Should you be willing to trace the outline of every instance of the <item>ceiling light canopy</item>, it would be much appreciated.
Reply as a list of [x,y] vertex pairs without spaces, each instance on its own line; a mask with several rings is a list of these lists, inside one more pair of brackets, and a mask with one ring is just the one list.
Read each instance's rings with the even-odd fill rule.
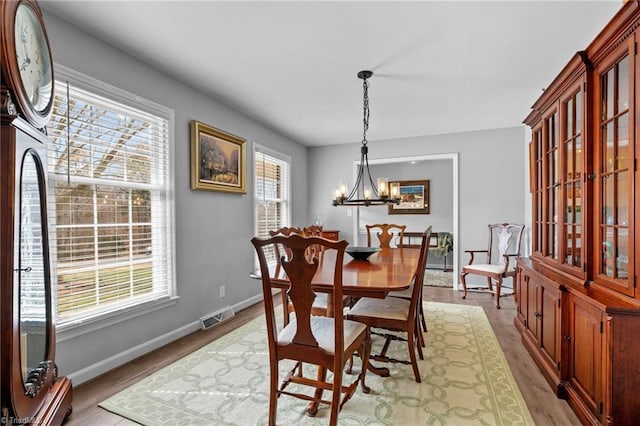
[[363,70],[358,73],[357,77],[363,80],[363,136],[361,150],[361,156],[358,168],[356,180],[352,189],[348,193],[348,182],[340,180],[334,193],[333,206],[364,206],[394,204],[399,204],[399,187],[398,183],[389,184],[387,177],[378,178],[376,183],[370,173],[368,158],[368,143],[366,134],[369,126],[369,104],[368,89],[369,85],[368,80],[373,74],[373,71]]

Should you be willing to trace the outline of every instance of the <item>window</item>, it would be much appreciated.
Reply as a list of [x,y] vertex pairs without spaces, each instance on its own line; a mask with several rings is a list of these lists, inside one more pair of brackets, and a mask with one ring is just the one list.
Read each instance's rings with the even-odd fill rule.
[[[254,145],[254,157],[255,165],[254,170],[255,182],[254,186],[255,190],[255,235],[261,238],[269,237],[269,231],[290,225],[290,205],[289,201],[290,175],[290,159],[282,155]],[[267,259],[270,264],[275,263],[275,254],[268,254]]]
[[173,219],[170,135],[173,127],[173,111],[58,66],[53,115],[47,130],[51,140],[48,147],[49,211],[51,226],[52,275],[57,286],[57,304],[58,326],[76,324],[151,302],[165,300],[174,295],[174,268],[172,244]]

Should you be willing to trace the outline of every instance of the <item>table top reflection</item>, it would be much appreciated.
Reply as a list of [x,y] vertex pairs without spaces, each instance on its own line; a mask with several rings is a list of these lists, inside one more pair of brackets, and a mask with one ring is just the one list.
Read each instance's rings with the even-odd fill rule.
[[[345,252],[343,267],[343,294],[350,296],[384,298],[390,292],[403,290],[409,287],[413,279],[419,256],[419,248],[384,248],[369,257],[368,261],[354,260]],[[328,293],[332,292],[332,287],[335,259],[335,250],[330,250],[325,252],[312,282],[315,291]],[[271,276],[276,280],[287,284],[287,278],[281,270],[278,277]]]

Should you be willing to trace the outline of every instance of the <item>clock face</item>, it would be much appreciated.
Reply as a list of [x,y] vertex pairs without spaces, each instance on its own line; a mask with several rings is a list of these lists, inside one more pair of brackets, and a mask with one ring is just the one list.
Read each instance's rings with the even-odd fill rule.
[[18,65],[23,87],[26,95],[34,110],[40,113],[46,110],[49,105],[52,95],[53,87],[51,58],[46,38],[40,21],[31,7],[26,3],[21,3],[16,10],[14,30],[15,34],[15,46]]

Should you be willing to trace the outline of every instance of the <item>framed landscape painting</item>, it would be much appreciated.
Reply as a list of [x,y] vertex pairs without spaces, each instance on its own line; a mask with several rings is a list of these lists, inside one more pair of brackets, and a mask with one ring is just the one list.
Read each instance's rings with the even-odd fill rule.
[[408,181],[398,181],[399,186],[400,204],[388,204],[388,214],[429,214],[429,180],[412,180]]
[[246,140],[203,123],[193,120],[191,124],[191,189],[198,189],[238,193],[246,193],[246,149],[245,144]]

